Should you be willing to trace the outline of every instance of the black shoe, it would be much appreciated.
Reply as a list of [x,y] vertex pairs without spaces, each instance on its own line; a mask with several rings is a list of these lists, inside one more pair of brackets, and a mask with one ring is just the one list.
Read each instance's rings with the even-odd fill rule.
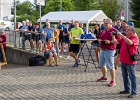
[[129,97],[127,98],[134,98],[135,95],[136,97],[136,94],[131,94],[127,96]]
[[118,92],[121,94],[130,94],[130,91],[123,90],[123,91]]

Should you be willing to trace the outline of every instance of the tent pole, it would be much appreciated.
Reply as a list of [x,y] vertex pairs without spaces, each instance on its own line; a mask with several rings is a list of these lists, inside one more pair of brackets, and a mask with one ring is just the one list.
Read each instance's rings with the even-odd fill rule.
[[87,21],[86,26],[86,34],[88,34],[88,29],[89,23]]

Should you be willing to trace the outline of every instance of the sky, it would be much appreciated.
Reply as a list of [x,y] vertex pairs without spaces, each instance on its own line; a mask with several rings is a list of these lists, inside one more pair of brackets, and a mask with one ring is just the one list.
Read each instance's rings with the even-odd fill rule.
[[[33,3],[34,1],[35,0],[27,0],[29,1]],[[20,0],[21,2],[26,1],[28,1],[26,0]]]
[[[35,1],[33,0],[27,0],[33,3]],[[28,1],[26,0],[19,0],[22,1]]]

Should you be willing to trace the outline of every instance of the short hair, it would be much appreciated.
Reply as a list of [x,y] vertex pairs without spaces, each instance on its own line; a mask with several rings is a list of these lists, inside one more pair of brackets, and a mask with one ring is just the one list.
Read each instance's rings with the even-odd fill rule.
[[25,23],[27,21],[22,21],[22,23]]
[[103,19],[104,22],[106,19]]
[[29,22],[29,20],[26,20],[26,22]]
[[71,24],[68,22],[66,22],[66,24]]
[[75,23],[80,23],[77,21],[75,21]]
[[39,23],[35,23],[35,25],[39,25],[40,27],[40,24]]
[[131,28],[134,33],[136,33],[136,29],[132,26],[128,26],[127,30],[129,28]]
[[0,33],[4,33],[5,32],[2,28],[2,30],[0,30]]
[[111,25],[113,23],[111,19],[109,18],[104,21],[108,21]]
[[125,20],[121,21],[127,24],[127,21]]

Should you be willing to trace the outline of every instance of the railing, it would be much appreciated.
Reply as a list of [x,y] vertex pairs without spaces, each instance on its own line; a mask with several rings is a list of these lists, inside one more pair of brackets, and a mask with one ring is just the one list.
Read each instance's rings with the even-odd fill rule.
[[[14,33],[16,32],[11,30],[9,31],[5,31],[7,39],[6,41],[7,43],[8,44],[15,47],[22,48],[22,37],[21,37],[19,32]],[[28,40],[24,43],[26,43],[26,48],[29,48],[30,46],[30,44]]]

